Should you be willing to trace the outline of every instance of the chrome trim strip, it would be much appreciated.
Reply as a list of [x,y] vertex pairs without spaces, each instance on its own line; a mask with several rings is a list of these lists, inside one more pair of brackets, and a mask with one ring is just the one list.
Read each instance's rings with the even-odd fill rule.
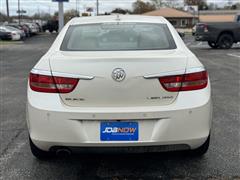
[[186,69],[186,74],[197,72],[205,71],[205,68],[203,67],[194,67],[192,68]]
[[36,74],[38,74],[50,76],[52,75],[50,71],[46,70],[41,70],[33,68],[31,71],[31,73]]
[[155,74],[143,76],[146,79],[150,79],[162,77],[167,76],[179,75],[192,73],[197,72],[205,71],[205,68],[203,67],[193,67],[195,68],[191,68],[184,70],[186,69],[182,70],[172,71],[160,73],[159,74]]
[[[158,118],[145,118],[147,119],[141,118],[131,118],[131,120],[135,121],[139,120],[137,121],[142,120],[159,120],[166,119],[170,119],[170,117],[162,117]],[[104,119],[92,119],[94,118],[85,119],[87,118],[83,119],[71,118],[68,120],[79,121],[101,121],[105,120],[103,121],[108,121],[108,120]],[[109,121],[115,120],[116,122],[116,120],[119,121],[124,121],[122,122],[127,121],[129,121],[129,117],[128,119],[113,119],[109,120]]]
[[143,77],[146,79],[150,79],[162,77],[166,76],[179,75],[180,75],[185,73],[185,69],[183,70],[173,71],[165,72],[157,74],[147,75]]
[[65,77],[72,78],[77,78],[85,80],[90,80],[94,79],[94,76],[89,76],[77,74],[66,73],[58,72],[52,72],[53,76]]
[[62,77],[72,78],[76,78],[86,80],[91,80],[95,78],[94,76],[89,76],[77,74],[66,73],[60,72],[54,72],[56,71],[51,72],[46,70],[33,69],[32,68],[31,73],[45,75],[50,75]]

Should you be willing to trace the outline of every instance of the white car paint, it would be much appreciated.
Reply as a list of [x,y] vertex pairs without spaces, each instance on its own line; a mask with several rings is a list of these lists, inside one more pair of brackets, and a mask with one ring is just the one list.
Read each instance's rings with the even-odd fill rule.
[[[30,137],[35,145],[42,150],[49,151],[51,147],[55,146],[80,147],[111,147],[140,146],[151,146],[185,144],[191,149],[195,149],[201,146],[207,139],[210,133],[212,108],[211,101],[211,91],[209,79],[207,86],[202,89],[189,91],[171,92],[166,91],[160,84],[157,77],[196,72],[204,70],[203,66],[194,54],[188,49],[171,24],[165,19],[161,17],[135,16],[120,16],[121,22],[134,22],[167,24],[176,44],[177,48],[172,50],[119,51],[98,51],[94,52],[82,51],[66,52],[59,50],[67,30],[71,25],[114,22],[116,21],[116,16],[104,16],[99,17],[75,18],[68,22],[58,36],[49,50],[39,61],[33,68],[32,73],[50,75],[70,77],[76,77],[81,78],[73,92],[65,94],[36,92],[28,86],[27,121]],[[139,122],[139,137],[138,141],[100,141],[100,123],[103,121],[116,121],[114,120]],[[126,73],[126,78],[121,82],[114,82],[111,76],[113,69],[121,67]],[[161,100],[157,99],[151,99],[152,96],[161,97]],[[82,101],[78,99],[85,99]]]
[[28,25],[31,30],[31,33],[38,33],[38,29],[36,24],[32,23],[24,23],[24,24]]
[[11,33],[12,39],[13,40],[17,41],[21,39],[21,37],[20,33],[16,31],[12,31]]
[[0,26],[0,29],[6,32],[10,32],[12,37],[12,40],[16,41],[21,40],[21,31],[16,29],[17,28],[9,27],[11,28],[4,26]]

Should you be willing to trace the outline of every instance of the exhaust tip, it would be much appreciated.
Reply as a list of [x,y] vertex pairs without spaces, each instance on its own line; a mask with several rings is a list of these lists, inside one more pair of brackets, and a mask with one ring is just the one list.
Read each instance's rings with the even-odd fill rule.
[[62,157],[67,157],[71,155],[72,154],[70,150],[66,148],[60,148],[62,149],[57,149],[56,151],[56,155]]

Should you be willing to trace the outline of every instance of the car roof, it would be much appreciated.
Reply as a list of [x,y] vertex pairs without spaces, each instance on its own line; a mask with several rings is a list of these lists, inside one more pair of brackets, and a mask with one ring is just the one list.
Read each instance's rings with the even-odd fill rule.
[[4,25],[0,25],[0,28],[2,29],[6,29],[8,28]]
[[19,30],[11,26],[3,25],[5,26],[0,26],[1,29],[4,29],[8,31],[15,31]]
[[116,14],[117,15],[94,16],[88,17],[82,17],[74,18],[70,21],[70,25],[87,24],[97,23],[102,22],[100,23],[111,22],[136,22],[153,23],[157,23],[166,24],[167,22],[167,21],[164,17],[158,16],[152,16],[134,15],[120,15]]

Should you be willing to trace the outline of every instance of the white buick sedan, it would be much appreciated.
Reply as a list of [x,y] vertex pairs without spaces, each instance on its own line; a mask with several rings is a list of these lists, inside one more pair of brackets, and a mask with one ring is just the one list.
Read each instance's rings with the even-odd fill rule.
[[113,151],[140,152],[185,150],[197,155],[203,155],[209,147],[212,111],[210,85],[207,71],[198,59],[186,46],[172,25],[162,17],[138,16],[125,15],[121,16],[114,16],[88,17],[75,18],[66,24],[47,53],[43,56],[30,72],[28,87],[27,118],[30,145],[33,155],[39,158],[49,157],[56,154],[69,154],[86,150],[101,151]]

